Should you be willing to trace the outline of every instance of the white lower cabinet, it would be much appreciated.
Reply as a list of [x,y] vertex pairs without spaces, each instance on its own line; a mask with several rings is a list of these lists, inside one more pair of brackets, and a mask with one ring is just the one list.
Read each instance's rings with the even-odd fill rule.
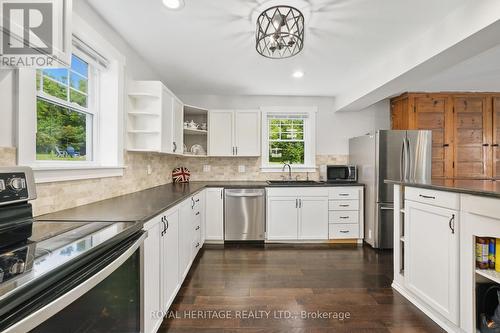
[[191,230],[192,226],[192,212],[190,200],[184,200],[180,205],[180,226],[179,245],[180,249],[179,266],[179,270],[180,278],[182,281],[187,274],[189,270],[189,266],[192,255],[192,234]]
[[180,284],[179,271],[179,211],[176,209],[167,214],[161,224],[163,229],[160,235],[161,235],[161,270],[162,284],[160,289],[162,294],[162,311],[166,312],[172,303],[175,297]]
[[423,203],[405,200],[405,221],[404,256],[405,268],[404,273],[405,287],[430,307],[455,325],[459,325],[459,234],[458,211]]
[[142,332],[156,332],[162,322],[162,317],[159,313],[163,308],[160,298],[161,298],[160,288],[161,282],[161,261],[160,256],[162,243],[161,240],[161,228],[163,228],[158,221],[150,221],[148,226],[144,228],[148,233],[148,235],[141,250],[142,282],[143,286],[142,311]]
[[328,240],[328,197],[304,197],[299,199],[299,229],[298,238],[301,240]]
[[209,188],[205,190],[205,218],[204,239],[207,241],[224,241],[224,229],[223,192],[224,188]]
[[268,197],[267,203],[267,240],[298,240],[298,220],[299,222],[298,199],[295,197]]
[[322,188],[315,193],[314,189],[306,188],[303,190],[299,188],[292,188],[285,191],[282,189],[268,189],[267,194],[267,240],[285,241],[288,240],[328,240],[328,197]]

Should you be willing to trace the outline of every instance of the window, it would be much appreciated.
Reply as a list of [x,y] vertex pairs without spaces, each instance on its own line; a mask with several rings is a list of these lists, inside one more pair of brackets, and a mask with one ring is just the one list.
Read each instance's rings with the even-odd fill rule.
[[262,169],[270,171],[281,171],[282,167],[285,163],[291,164],[293,168],[306,171],[315,169],[315,112],[313,108],[289,108],[263,108],[263,115],[262,119],[263,123],[263,139],[262,162]]
[[93,137],[94,122],[98,119],[92,106],[92,96],[89,96],[89,87],[95,77],[94,71],[90,65],[79,57],[73,54],[70,68],[43,69],[37,71],[37,118],[36,149],[36,161],[92,161]]
[[[73,25],[72,54],[66,68],[23,69],[15,72],[18,86],[16,95],[18,164],[32,167],[34,171],[35,181],[39,183],[122,176],[123,172],[124,119],[123,112],[126,107],[125,92],[125,74],[126,58],[113,45],[77,15],[73,14]],[[78,36],[85,36],[84,41]]]

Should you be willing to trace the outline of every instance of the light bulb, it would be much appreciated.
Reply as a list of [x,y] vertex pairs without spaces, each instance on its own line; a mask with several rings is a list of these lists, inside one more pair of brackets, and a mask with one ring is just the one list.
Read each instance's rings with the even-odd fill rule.
[[184,7],[184,0],[161,0],[163,1],[163,5],[169,9],[174,10],[178,10]]

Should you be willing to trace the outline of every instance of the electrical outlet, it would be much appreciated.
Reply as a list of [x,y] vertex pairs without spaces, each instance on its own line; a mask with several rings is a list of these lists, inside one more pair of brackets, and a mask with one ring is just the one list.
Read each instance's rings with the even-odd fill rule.
[[239,173],[244,173],[246,172],[246,168],[245,165],[239,165],[238,169]]
[[369,232],[368,235],[369,233],[368,238],[371,239],[372,237],[372,231],[373,230],[369,229]]
[[148,164],[147,167],[147,174],[150,175],[152,174],[152,168],[150,164]]
[[211,170],[211,166],[209,165],[203,165],[203,172],[210,172]]

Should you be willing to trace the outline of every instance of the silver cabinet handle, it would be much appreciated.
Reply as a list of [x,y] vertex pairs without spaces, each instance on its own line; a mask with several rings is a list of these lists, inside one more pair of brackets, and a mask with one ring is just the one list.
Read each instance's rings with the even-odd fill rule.
[[177,150],[177,146],[176,142],[173,142],[173,152],[176,152]]
[[198,242],[195,247],[198,248],[200,245],[200,243]]
[[341,233],[349,233],[349,231],[347,230],[340,230]]
[[340,204],[339,207],[350,207],[350,205],[348,204]]
[[191,197],[192,203],[191,208],[194,209],[195,203],[194,197]]
[[196,212],[195,216],[196,214],[196,216],[201,214],[199,213],[201,212]]
[[298,199],[296,199],[296,208],[298,208]]
[[302,199],[299,199],[299,208],[302,208]]
[[236,151],[236,155],[238,155],[238,147],[235,147]]
[[434,199],[435,201],[436,197],[434,196],[429,196],[420,194],[419,197],[426,199]]
[[449,227],[451,230],[453,235],[455,232],[455,214],[453,214],[449,221]]
[[380,210],[394,210],[394,207],[380,207]]
[[349,216],[340,216],[340,219],[349,219]]
[[195,229],[196,231],[200,229],[200,226],[197,226]]
[[343,197],[348,196],[350,195],[347,193],[339,193],[339,196],[345,196]]

